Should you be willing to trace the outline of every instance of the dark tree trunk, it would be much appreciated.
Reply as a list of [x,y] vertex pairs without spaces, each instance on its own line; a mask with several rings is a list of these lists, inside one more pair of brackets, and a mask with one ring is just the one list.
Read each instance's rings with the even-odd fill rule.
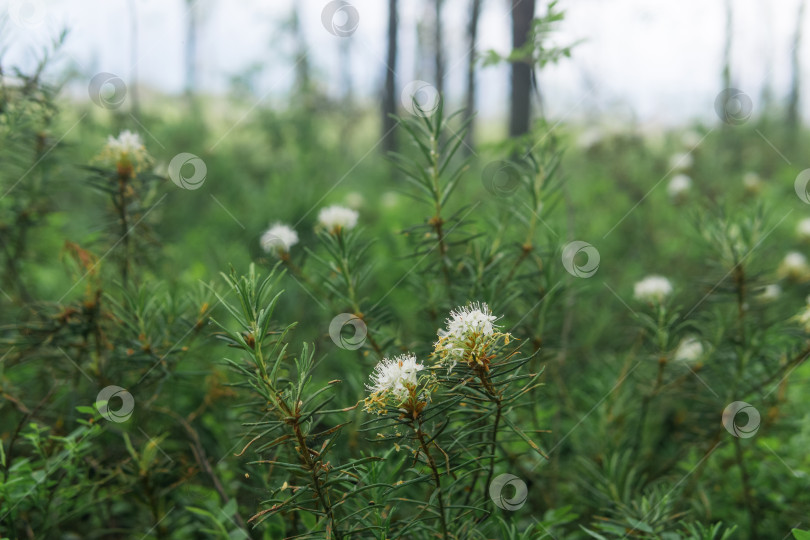
[[443,31],[442,20],[441,16],[443,0],[434,0],[435,4],[434,39],[434,58],[435,80],[435,87],[443,99],[444,73],[444,63],[442,39],[441,39]]
[[138,89],[138,72],[137,68],[138,62],[138,36],[137,13],[135,0],[131,0],[128,4],[130,16],[131,40],[130,50],[131,58],[131,84],[127,90],[131,98],[131,114],[138,119],[140,108]]
[[[529,131],[531,111],[532,66],[524,62],[513,62],[511,66],[511,103],[509,133],[511,137],[521,136]],[[535,10],[535,0],[512,0],[512,24],[513,50],[522,47],[526,43],[531,27]]]
[[801,42],[802,30],[802,21],[804,16],[805,4],[805,0],[800,0],[799,4],[792,50],[791,55],[792,76],[791,83],[791,87],[788,104],[786,122],[789,132],[795,133],[799,125],[800,107],[799,101],[800,91],[800,74],[801,68],[799,58],[799,51]]
[[185,93],[187,97],[191,97],[196,89],[197,83],[197,45],[199,16],[198,5],[195,0],[186,0],[187,28],[184,64],[185,62]]
[[388,36],[386,68],[382,108],[383,116],[382,128],[383,132],[383,148],[384,152],[395,151],[397,147],[396,134],[394,129],[395,121],[390,115],[396,114],[396,68],[398,43],[397,36],[398,31],[397,12],[397,0],[389,0]]
[[468,29],[468,49],[469,49],[465,111],[465,120],[469,121],[468,128],[465,139],[466,145],[465,150],[468,154],[474,151],[474,124],[473,117],[475,113],[476,101],[476,69],[477,51],[476,47],[478,24],[481,8],[481,0],[472,0],[471,11]]
[[306,39],[300,23],[300,16],[299,12],[300,6],[298,3],[294,3],[291,22],[291,28],[296,44],[296,56],[295,60],[296,86],[297,90],[301,92],[308,92],[310,89],[311,78]]
[[725,41],[723,58],[722,81],[723,90],[730,88],[732,84],[731,81],[731,54],[733,31],[732,5],[731,0],[725,0],[725,13],[726,17],[725,26]]

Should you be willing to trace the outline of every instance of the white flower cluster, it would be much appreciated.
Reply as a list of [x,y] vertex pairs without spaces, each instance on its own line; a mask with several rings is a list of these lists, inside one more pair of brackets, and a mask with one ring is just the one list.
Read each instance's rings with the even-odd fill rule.
[[667,192],[670,198],[676,201],[679,201],[683,199],[690,189],[692,185],[692,181],[690,177],[684,174],[678,174],[673,176],[667,187]]
[[806,299],[806,304],[804,308],[794,317],[804,328],[805,332],[810,332],[810,295]]
[[502,336],[508,344],[509,334],[500,333],[496,324],[497,317],[493,315],[487,304],[475,302],[452,310],[450,316],[446,321],[446,328],[438,330],[439,339],[434,346],[441,360],[447,362],[450,372],[459,361],[464,361],[468,363],[477,363],[486,367],[488,363],[486,356],[488,348]]
[[671,282],[665,277],[655,275],[651,275],[638,282],[634,286],[634,296],[637,300],[650,303],[661,303],[672,293],[673,289]]
[[677,361],[688,363],[692,363],[700,360],[704,353],[704,348],[700,340],[693,336],[688,336],[683,339],[676,350],[673,358]]
[[804,218],[798,222],[796,229],[796,233],[800,240],[806,241],[810,240],[810,218]]
[[297,244],[299,239],[296,231],[287,225],[277,222],[271,226],[268,230],[264,232],[260,240],[261,246],[265,252],[280,255],[288,253],[290,249],[293,245]]
[[687,170],[691,168],[694,162],[694,160],[690,152],[686,152],[682,153],[678,153],[671,156],[669,164],[671,170],[678,171],[682,171]]
[[440,337],[450,337],[451,339],[460,340],[465,339],[469,334],[479,333],[485,335],[492,335],[495,329],[494,322],[497,318],[491,313],[490,309],[486,303],[472,303],[466,306],[457,308],[451,312],[450,317],[446,320],[447,326],[446,330],[439,330]]
[[[267,253],[282,256],[289,253],[290,248],[299,242],[298,233],[290,226],[276,221],[261,235],[260,242],[262,249]],[[322,208],[319,213],[318,220],[319,225],[334,234],[342,230],[350,230],[356,226],[359,215],[355,210],[337,205]]]
[[331,232],[343,230],[350,230],[356,226],[358,219],[358,214],[355,210],[339,205],[334,205],[320,209],[318,220],[319,224]]
[[781,277],[794,280],[803,280],[810,272],[810,267],[806,258],[801,252],[793,251],[786,254],[780,265],[778,272]]
[[140,135],[127,130],[123,130],[118,137],[109,136],[106,144],[99,158],[102,160],[117,166],[121,170],[129,169],[138,170],[148,163],[150,159]]
[[392,397],[396,401],[400,403],[408,399],[409,393],[417,387],[418,381],[418,373],[423,370],[425,366],[419,363],[413,354],[405,354],[392,358],[385,358],[376,365],[370,379],[372,384],[366,386],[367,390],[381,398]]

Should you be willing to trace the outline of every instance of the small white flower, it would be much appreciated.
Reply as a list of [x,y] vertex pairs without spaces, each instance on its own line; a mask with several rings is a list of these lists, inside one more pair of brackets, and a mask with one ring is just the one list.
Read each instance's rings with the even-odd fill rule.
[[479,333],[485,335],[493,335],[495,327],[493,324],[496,318],[491,312],[490,309],[486,303],[472,303],[466,306],[457,308],[451,312],[451,316],[446,320],[447,326],[446,330],[440,330],[439,335],[443,337],[448,336],[458,339],[462,339],[473,333]]
[[671,283],[667,278],[655,275],[651,275],[634,284],[634,296],[637,300],[652,303],[660,303],[673,292],[673,288]]
[[405,354],[392,358],[385,358],[376,365],[370,378],[372,385],[366,385],[367,390],[374,394],[384,395],[389,394],[401,402],[408,398],[409,390],[415,388],[418,383],[418,372],[424,369],[424,365],[418,363],[416,357],[411,354]]
[[320,209],[318,217],[318,223],[331,232],[335,232],[343,229],[350,230],[356,226],[358,219],[358,213],[354,210],[338,205],[334,205]]
[[791,279],[800,279],[806,276],[810,270],[806,257],[801,253],[795,251],[791,251],[785,256],[780,265],[778,273],[783,277]]
[[690,363],[698,360],[703,356],[704,350],[702,343],[696,338],[692,336],[688,336],[681,340],[678,347],[675,352],[674,359],[678,361]]
[[150,161],[150,158],[139,134],[126,130],[120,133],[118,137],[109,136],[106,144],[98,159],[115,165],[121,170],[138,170]]
[[139,134],[126,130],[121,132],[117,138],[110,136],[108,138],[106,148],[114,152],[121,154],[132,154],[144,148],[144,145]]
[[345,197],[345,202],[348,207],[356,210],[363,206],[365,199],[361,193],[357,192],[349,192]]
[[810,332],[810,295],[806,299],[806,306],[794,317],[804,328],[806,332]]
[[277,222],[271,226],[268,230],[264,232],[260,240],[261,246],[265,252],[279,255],[288,252],[292,246],[298,243],[299,239],[297,232],[289,226]]
[[605,139],[605,131],[597,126],[594,126],[589,128],[580,134],[577,139],[576,144],[579,148],[586,150],[593,148]]
[[508,344],[511,336],[507,333],[501,333],[495,322],[498,318],[493,315],[486,303],[476,303],[457,308],[450,313],[450,317],[446,321],[446,327],[437,331],[439,337],[434,350],[441,362],[445,363],[451,373],[458,361],[462,361],[472,365],[478,365],[488,369],[489,357],[494,346],[502,339]]
[[694,130],[688,130],[683,133],[681,137],[681,143],[686,147],[692,149],[696,147],[702,142],[703,136],[698,132]]
[[692,155],[689,153],[678,153],[671,156],[669,164],[671,169],[675,171],[681,171],[686,170],[692,167],[694,161]]
[[399,206],[400,198],[399,194],[393,191],[388,191],[383,193],[380,199],[380,201],[383,207],[389,209]]
[[752,194],[760,193],[762,186],[762,181],[760,177],[757,173],[753,172],[747,172],[743,177],[742,181],[745,191]]
[[690,189],[692,184],[692,181],[690,177],[684,174],[678,174],[673,176],[669,183],[668,182],[667,190],[669,197],[673,199],[682,199]]
[[804,218],[797,223],[796,232],[797,236],[802,240],[810,240],[810,218]]
[[766,302],[773,301],[777,299],[781,296],[782,291],[781,287],[777,284],[769,284],[764,287],[762,291],[758,296],[759,300]]

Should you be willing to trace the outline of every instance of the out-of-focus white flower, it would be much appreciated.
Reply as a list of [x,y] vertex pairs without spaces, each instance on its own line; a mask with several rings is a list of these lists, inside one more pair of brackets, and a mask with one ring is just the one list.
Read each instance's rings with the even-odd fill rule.
[[601,142],[605,138],[605,134],[604,130],[596,126],[592,126],[587,129],[578,136],[576,143],[577,147],[586,150],[592,148]]
[[691,187],[692,181],[690,177],[684,174],[674,175],[668,184],[667,189],[668,194],[671,199],[678,200],[683,199]]
[[671,282],[665,277],[655,275],[651,275],[634,284],[634,297],[640,301],[652,303],[660,303],[672,293],[673,289]]
[[702,343],[698,339],[693,336],[688,336],[681,340],[675,352],[674,357],[676,361],[691,363],[697,361],[703,356],[704,350]]
[[380,201],[383,207],[389,209],[393,208],[399,205],[400,199],[399,194],[393,191],[388,191],[383,193],[380,199]]
[[686,148],[693,149],[699,145],[703,138],[703,136],[698,132],[694,130],[689,130],[684,132],[681,136],[681,142]]
[[768,284],[763,288],[762,292],[757,295],[758,299],[764,302],[768,302],[773,301],[777,299],[781,296],[782,291],[781,287],[777,284]]
[[291,247],[299,242],[299,238],[297,232],[287,225],[277,222],[264,232],[260,240],[261,247],[265,252],[280,255],[288,253]]
[[778,273],[782,277],[794,280],[800,280],[806,278],[810,270],[806,257],[801,253],[794,251],[787,253],[782,261],[779,268]]
[[762,188],[763,183],[760,177],[757,173],[753,172],[747,172],[743,177],[742,181],[744,189],[747,193],[756,194],[760,192]]
[[363,206],[365,199],[361,193],[357,192],[349,192],[345,197],[345,202],[348,207],[356,210]]
[[121,174],[131,174],[140,170],[149,163],[151,159],[147,152],[139,134],[126,130],[120,133],[118,137],[109,136],[105,146],[98,158],[103,161],[116,166]]
[[678,153],[671,156],[669,164],[671,169],[675,171],[683,171],[688,169],[692,167],[694,161],[691,153]]
[[806,299],[806,306],[794,317],[804,328],[806,332],[810,332],[810,295]]
[[435,345],[435,352],[441,361],[446,363],[451,372],[458,361],[463,361],[469,364],[476,364],[488,369],[490,349],[501,339],[507,344],[511,336],[507,333],[501,333],[495,322],[497,318],[490,310],[489,306],[485,303],[476,302],[457,308],[450,313],[450,317],[446,321],[446,327],[438,331],[438,340]]
[[341,230],[350,230],[356,226],[358,219],[358,214],[355,210],[339,205],[333,205],[321,209],[318,216],[318,220],[319,224],[331,232],[335,233]]
[[810,218],[804,218],[798,222],[796,229],[796,233],[798,237],[802,240],[810,240]]

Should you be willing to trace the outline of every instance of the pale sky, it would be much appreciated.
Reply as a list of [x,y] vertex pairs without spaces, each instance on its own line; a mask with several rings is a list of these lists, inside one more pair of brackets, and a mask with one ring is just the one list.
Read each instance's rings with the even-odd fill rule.
[[[544,70],[540,77],[550,117],[577,119],[596,112],[658,124],[683,122],[696,118],[713,120],[713,101],[719,90],[725,20],[723,0],[680,0],[674,3],[649,0],[561,0],[559,4],[567,13],[556,39],[560,45],[583,39],[571,58]],[[133,52],[130,2],[126,0],[1,0],[0,15],[14,14],[3,28],[4,66],[28,62],[63,25],[72,30],[63,54],[63,67],[70,61],[89,76],[102,71],[116,74],[131,84],[134,57],[139,82],[166,92],[181,92],[184,79],[183,57],[186,29],[184,0],[134,0],[137,25],[137,47]],[[203,19],[199,33],[199,85],[204,92],[225,92],[230,78],[257,63],[264,66],[255,91],[271,105],[283,107],[293,75],[290,36],[280,27],[293,8],[292,0],[199,0]],[[777,100],[786,96],[790,75],[789,59],[799,0],[734,0],[733,85],[751,96],[756,110],[765,82],[769,80]],[[322,26],[321,15],[327,0],[300,0],[300,13],[316,77],[335,95],[341,86],[339,48],[343,40],[350,40],[352,78],[357,96],[371,99],[381,86],[384,69],[387,5],[384,0],[349,0],[359,15],[358,29],[348,38],[335,37]],[[465,81],[467,45],[464,37],[469,0],[445,0],[446,89],[452,102],[461,103]],[[431,72],[418,70],[415,64],[415,27],[427,9],[425,0],[400,0],[400,42],[399,89],[415,78],[433,82]],[[510,44],[508,0],[483,0],[478,50],[495,49],[506,53]],[[504,67],[491,67],[480,70],[479,113],[487,118],[502,115],[507,109],[508,77]],[[800,54],[805,85],[805,116],[810,118],[810,36],[805,36]]]

